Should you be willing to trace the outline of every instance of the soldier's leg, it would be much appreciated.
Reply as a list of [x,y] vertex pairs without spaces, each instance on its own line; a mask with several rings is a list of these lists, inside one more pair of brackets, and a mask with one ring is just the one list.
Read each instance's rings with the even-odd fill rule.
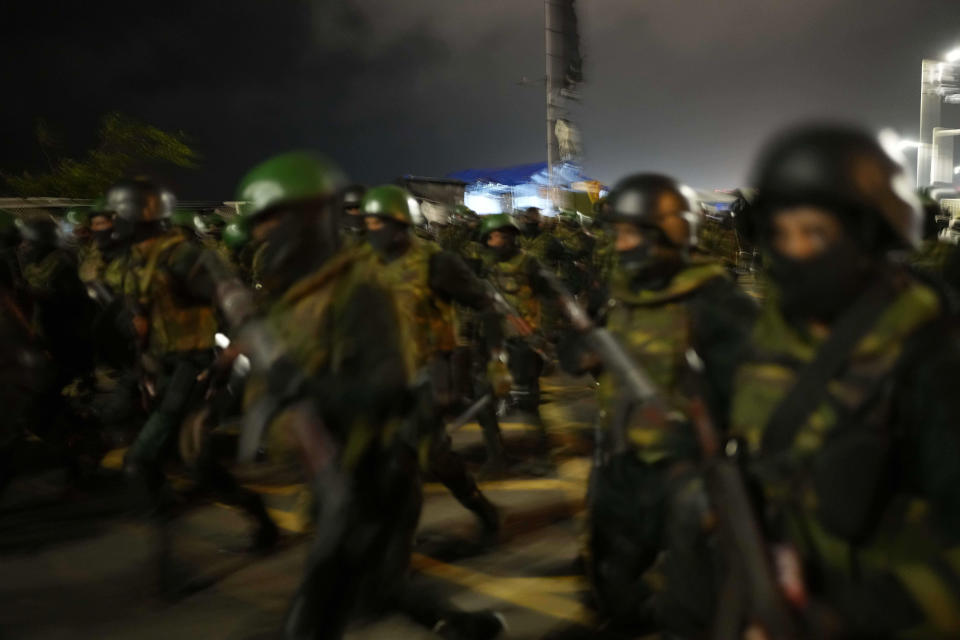
[[[477,414],[476,418],[478,423],[481,427],[487,454],[487,458],[484,468],[488,471],[495,471],[505,469],[507,465],[507,461],[501,432],[496,414],[495,401],[491,401]],[[489,389],[484,393],[491,393]]]
[[174,436],[187,411],[197,385],[197,377],[202,369],[190,358],[181,358],[172,365],[172,371],[158,380],[158,389],[159,401],[127,452],[125,463],[125,471],[142,484],[151,499],[156,500],[163,483],[162,463],[165,449]]
[[159,378],[157,387],[160,398],[159,403],[149,417],[128,451],[124,463],[124,469],[131,481],[135,490],[141,493],[149,516],[156,527],[157,541],[155,558],[160,591],[165,594],[173,594],[184,585],[184,575],[180,575],[171,561],[171,522],[175,515],[173,507],[174,498],[166,483],[162,468],[165,455],[188,409],[197,385],[196,379],[202,368],[190,358],[184,356],[174,363],[170,375]]
[[545,424],[540,414],[540,383],[539,379],[543,368],[543,361],[540,355],[533,351],[526,342],[519,340],[509,340],[508,345],[510,367],[518,392],[517,406],[523,412],[528,415],[537,429],[538,440],[537,447],[542,454],[548,454],[550,449],[549,439]]
[[453,352],[451,359],[453,388],[458,399],[464,400],[473,397],[474,348],[471,346],[457,346]]
[[444,432],[435,434],[430,444],[429,457],[429,470],[453,495],[465,508],[474,513],[480,522],[485,537],[494,537],[499,530],[499,515],[496,508],[481,491],[474,478],[468,470],[462,457],[452,450],[450,437]]
[[195,471],[199,485],[213,491],[223,503],[235,506],[244,511],[256,526],[250,551],[266,551],[275,545],[279,536],[278,528],[268,513],[261,497],[256,493],[241,486],[237,480],[216,458],[209,435],[205,440],[197,458]]
[[[331,640],[342,638],[350,619],[358,614],[375,612],[398,601],[409,561],[412,539],[420,513],[420,484],[413,451],[397,449],[386,452],[369,451],[352,475],[351,492],[346,496],[325,496],[323,486],[318,488],[317,502],[320,509],[314,546],[308,559],[304,578],[288,613],[284,628],[284,637],[288,639]],[[345,502],[336,519],[331,519],[323,508],[324,503],[345,498]]]

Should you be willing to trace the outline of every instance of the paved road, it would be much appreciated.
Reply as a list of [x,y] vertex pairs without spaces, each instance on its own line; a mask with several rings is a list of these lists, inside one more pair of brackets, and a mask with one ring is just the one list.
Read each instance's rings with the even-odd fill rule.
[[[281,549],[267,557],[253,558],[234,551],[246,542],[246,525],[238,513],[220,505],[200,505],[177,522],[175,553],[196,583],[197,591],[172,604],[154,597],[150,553],[154,540],[150,529],[126,512],[127,495],[116,478],[65,502],[58,499],[61,487],[56,472],[23,479],[8,491],[0,507],[0,640],[159,639],[250,640],[273,637],[300,575],[306,548],[304,509],[306,494],[298,485],[263,490],[273,513],[286,530]],[[474,535],[473,517],[455,502],[441,485],[427,483],[418,550],[413,559],[417,585],[439,589],[467,610],[493,608],[503,613],[509,623],[508,639],[540,638],[550,630],[589,621],[584,583],[577,570],[581,514],[587,474],[593,394],[588,380],[546,379],[543,413],[551,434],[558,470],[545,478],[513,474],[481,485],[503,512],[503,541],[493,550],[465,558],[457,554]],[[351,631],[350,638],[435,638],[400,615]],[[468,425],[455,434],[455,447],[477,466],[483,457],[480,433],[476,425]],[[535,439],[523,421],[504,424],[508,447],[519,454]]]

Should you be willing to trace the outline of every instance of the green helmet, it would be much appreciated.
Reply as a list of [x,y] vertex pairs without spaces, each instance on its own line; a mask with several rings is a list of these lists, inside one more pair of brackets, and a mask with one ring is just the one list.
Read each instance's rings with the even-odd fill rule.
[[360,206],[361,214],[365,216],[373,216],[397,221],[406,225],[414,225],[416,213],[414,210],[416,203],[413,197],[403,188],[395,185],[382,185],[368,190],[364,196]]
[[178,209],[172,213],[170,220],[170,224],[174,226],[190,229],[195,229],[194,221],[195,211]]
[[451,219],[459,221],[464,221],[474,219],[478,216],[474,211],[464,204],[455,204],[452,209],[451,214]]
[[510,215],[506,213],[500,213],[498,214],[488,215],[483,218],[480,225],[480,237],[484,238],[494,231],[504,229],[511,229],[519,232],[518,226]]
[[252,221],[284,205],[323,198],[337,193],[346,183],[345,176],[335,164],[320,154],[309,151],[294,151],[275,156],[254,167],[244,177],[238,186],[236,199],[244,203],[239,214],[246,219]]
[[83,227],[88,226],[90,217],[89,212],[79,208],[74,207],[67,210],[65,217],[66,222],[74,226]]
[[227,221],[223,216],[216,212],[210,213],[195,213],[193,220],[193,225],[196,230],[203,234],[209,234],[217,232],[221,232],[226,225]]
[[234,251],[238,251],[244,247],[250,240],[250,236],[248,228],[242,219],[234,219],[225,226],[222,235],[222,242],[229,248]]
[[580,217],[577,211],[570,209],[560,209],[557,216],[559,222],[571,226],[580,226]]

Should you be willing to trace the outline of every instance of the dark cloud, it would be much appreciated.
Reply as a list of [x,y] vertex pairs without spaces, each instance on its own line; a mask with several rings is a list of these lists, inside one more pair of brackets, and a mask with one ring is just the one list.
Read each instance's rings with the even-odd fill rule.
[[[0,11],[1,75],[5,89],[0,105],[0,166],[10,170],[42,164],[31,138],[34,118],[43,117],[62,132],[67,147],[78,151],[91,141],[98,115],[116,109],[164,127],[189,132],[205,159],[200,174],[178,176],[178,185],[189,197],[228,197],[243,170],[271,153],[298,146],[325,149],[359,179],[378,182],[404,173],[441,174],[467,167],[527,162],[543,158],[543,3],[511,0],[310,0],[206,2],[176,0],[155,4],[107,2],[7,2]],[[750,159],[761,139],[786,122],[809,116],[855,119],[873,127],[893,126],[909,134],[916,129],[920,59],[960,43],[960,3],[955,0],[580,0],[581,32],[586,62],[582,104],[574,110],[584,128],[587,171],[609,181],[631,170],[659,169],[705,187],[740,184]]]

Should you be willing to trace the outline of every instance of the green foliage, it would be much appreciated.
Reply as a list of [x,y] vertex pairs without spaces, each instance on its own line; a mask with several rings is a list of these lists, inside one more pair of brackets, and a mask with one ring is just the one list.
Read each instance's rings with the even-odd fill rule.
[[12,192],[22,197],[48,196],[82,198],[92,198],[101,194],[112,184],[123,177],[146,171],[158,165],[169,164],[185,168],[196,168],[199,157],[183,132],[171,133],[119,113],[113,112],[103,117],[98,134],[99,142],[80,159],[64,157],[50,159],[49,154],[56,149],[56,138],[46,123],[38,122],[36,131],[39,144],[50,161],[51,171],[43,173],[24,172],[16,175],[0,171],[0,176]]

